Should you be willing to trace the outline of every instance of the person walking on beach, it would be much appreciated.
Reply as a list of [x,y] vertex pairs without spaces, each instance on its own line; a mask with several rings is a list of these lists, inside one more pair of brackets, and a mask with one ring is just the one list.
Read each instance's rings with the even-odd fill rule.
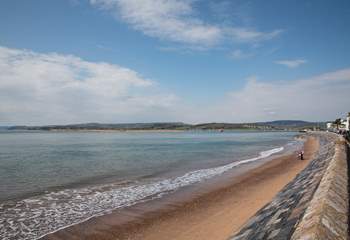
[[304,160],[304,151],[300,151],[299,154],[299,156],[300,160]]

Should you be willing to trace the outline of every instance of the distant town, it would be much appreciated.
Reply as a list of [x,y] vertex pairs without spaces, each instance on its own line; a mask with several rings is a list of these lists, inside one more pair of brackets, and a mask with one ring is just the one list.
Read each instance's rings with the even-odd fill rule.
[[326,123],[327,131],[332,132],[333,132],[344,135],[346,138],[350,139],[350,111],[347,116],[348,117],[342,118],[337,118],[335,121]]

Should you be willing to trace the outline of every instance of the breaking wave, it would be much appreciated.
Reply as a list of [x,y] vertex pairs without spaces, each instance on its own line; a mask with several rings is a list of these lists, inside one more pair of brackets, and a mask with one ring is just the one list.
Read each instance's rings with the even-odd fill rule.
[[206,169],[202,169],[189,172],[181,176],[157,181],[149,183],[137,184],[121,187],[120,184],[109,184],[101,186],[88,187],[79,189],[67,189],[42,195],[11,203],[7,202],[0,205],[0,236],[2,240],[16,239],[20,240],[31,239],[37,239],[43,236],[67,227],[87,220],[93,217],[107,214],[116,209],[121,208],[160,197],[165,194],[172,192],[182,187],[203,181],[219,175],[237,166],[256,161],[282,151],[284,147],[280,147],[266,151],[260,152],[259,156],[245,160],[237,161],[222,166]]

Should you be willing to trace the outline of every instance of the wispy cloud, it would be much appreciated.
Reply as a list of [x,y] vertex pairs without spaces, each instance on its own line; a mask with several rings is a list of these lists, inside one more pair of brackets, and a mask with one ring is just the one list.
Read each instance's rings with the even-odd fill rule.
[[222,0],[209,0],[209,8],[213,16],[218,20],[222,21],[226,23],[233,23],[241,25],[251,25],[254,20],[254,13],[253,5],[252,1],[242,1]]
[[282,30],[275,30],[271,32],[261,32],[245,28],[227,28],[226,31],[228,36],[232,38],[233,40],[243,42],[252,42],[254,43],[273,39],[279,35],[284,31]]
[[306,61],[308,60],[302,59],[297,59],[293,60],[283,60],[275,61],[276,65],[277,64],[283,65],[289,68],[296,68],[308,62]]
[[234,50],[229,56],[233,59],[236,59],[237,60],[250,58],[254,56],[254,54],[249,52],[244,52],[244,51],[240,49],[238,49]]
[[263,32],[238,26],[225,27],[209,23],[197,16],[194,6],[196,1],[190,0],[90,0],[91,4],[105,10],[112,12],[115,16],[129,24],[135,29],[142,32],[146,35],[164,40],[185,44],[198,45],[209,47],[217,45],[225,41],[248,42],[258,42],[272,39],[280,34],[283,30],[274,30],[270,32]]
[[[350,68],[344,69],[315,76],[303,79],[297,79],[293,81],[276,81],[270,82],[262,81],[253,76],[249,78],[244,88],[230,92],[218,105],[209,107],[209,114],[202,112],[201,118],[216,121],[243,122],[247,122],[282,119],[302,119],[315,121],[332,119],[349,111],[350,99],[349,100],[350,82]],[[198,112],[196,116],[201,116]],[[214,119],[213,116],[219,116]]]
[[207,45],[212,45],[219,41],[222,34],[220,28],[205,23],[193,17],[193,10],[191,5],[191,1],[182,0],[178,1],[160,0],[91,0],[91,3],[104,9],[111,11],[134,28],[150,36],[172,41],[193,44],[201,43]]
[[87,121],[117,122],[132,120],[134,115],[144,117],[144,119],[140,118],[136,121],[152,120],[152,114],[160,116],[157,112],[162,112],[162,109],[169,109],[178,100],[175,95],[158,90],[156,82],[143,78],[136,71],[116,65],[102,62],[90,62],[71,55],[63,55],[55,53],[42,54],[26,50],[12,49],[0,46],[0,123],[31,123],[35,124],[60,123]]

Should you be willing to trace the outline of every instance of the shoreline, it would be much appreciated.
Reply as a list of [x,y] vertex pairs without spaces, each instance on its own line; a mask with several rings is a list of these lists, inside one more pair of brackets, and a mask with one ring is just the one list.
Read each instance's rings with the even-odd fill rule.
[[[211,128],[207,129],[5,129],[4,132],[78,132],[87,133],[91,132],[102,133],[161,133],[196,132],[216,132],[221,133],[221,129]],[[250,132],[293,132],[306,133],[296,129],[268,129],[248,128],[235,128],[231,129],[223,129],[223,132],[241,131]]]
[[294,178],[309,162],[318,147],[318,142],[314,137],[309,137],[305,143],[305,161],[297,161],[295,153],[276,157],[253,168],[246,167],[245,173],[239,175],[233,174],[229,179],[216,181],[204,186],[200,186],[193,194],[194,187],[190,187],[176,193],[165,196],[160,199],[139,204],[125,209],[117,210],[110,214],[94,218],[87,221],[61,230],[43,237],[42,239],[153,239],[226,239],[241,227],[254,213],[271,200],[280,189]]

